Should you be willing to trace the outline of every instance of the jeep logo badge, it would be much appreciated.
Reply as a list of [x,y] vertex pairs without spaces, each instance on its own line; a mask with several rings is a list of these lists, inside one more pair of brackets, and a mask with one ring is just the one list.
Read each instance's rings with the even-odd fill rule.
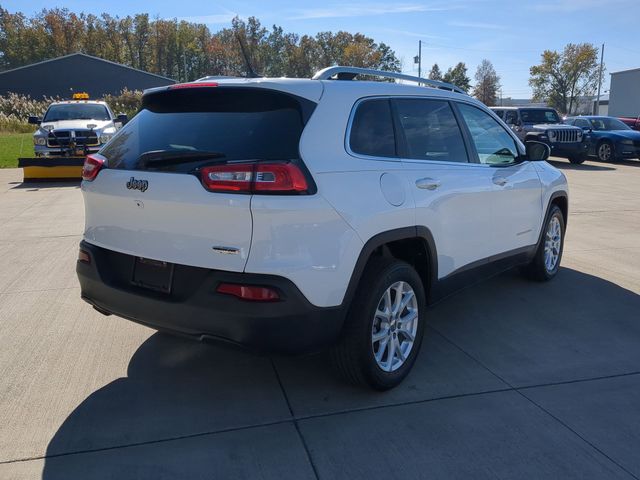
[[136,177],[131,177],[129,181],[128,181],[126,185],[127,189],[134,190],[140,190],[141,192],[145,192],[148,188],[148,181],[146,180],[138,180],[134,178]]

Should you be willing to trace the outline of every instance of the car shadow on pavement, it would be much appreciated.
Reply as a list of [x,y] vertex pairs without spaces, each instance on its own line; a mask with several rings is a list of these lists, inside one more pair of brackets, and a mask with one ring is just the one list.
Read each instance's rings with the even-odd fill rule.
[[37,191],[45,189],[54,188],[80,188],[81,180],[71,180],[67,181],[58,181],[18,182],[14,182],[15,186],[11,187],[12,190],[24,189],[30,191]]
[[572,170],[595,171],[612,171],[617,169],[613,166],[604,166],[605,164],[598,165],[594,165],[586,162],[581,164],[573,164],[568,161],[556,160],[548,160],[548,163],[561,170]]
[[[383,394],[347,386],[331,372],[324,353],[303,357],[271,359],[221,345],[207,345],[157,333],[144,342],[130,360],[126,377],[117,379],[91,394],[68,416],[48,444],[43,479],[75,478],[79,473],[85,478],[160,478],[184,463],[192,471],[197,468],[170,446],[187,439],[212,439],[211,434],[262,425],[275,425],[291,421],[291,412],[298,417],[336,411],[348,411],[389,404],[400,404],[434,398],[433,390],[455,382],[459,396],[504,388],[483,365],[499,371],[507,379],[514,371],[517,384],[529,370],[533,382],[576,379],[605,374],[624,373],[640,364],[639,295],[606,280],[564,267],[555,281],[543,284],[526,281],[512,271],[466,290],[430,309],[429,325],[448,338],[431,331],[413,372],[399,388]],[[495,383],[475,385],[480,370]],[[205,448],[225,450],[225,444],[212,440]],[[447,391],[437,398],[456,396],[456,391]],[[452,350],[466,361],[456,360]],[[449,344],[449,351],[438,344]]]

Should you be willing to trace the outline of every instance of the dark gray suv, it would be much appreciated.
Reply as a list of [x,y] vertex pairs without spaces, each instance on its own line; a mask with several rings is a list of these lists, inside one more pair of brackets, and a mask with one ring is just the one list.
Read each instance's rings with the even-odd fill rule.
[[582,129],[572,126],[563,124],[561,119],[556,110],[546,107],[490,107],[494,112],[510,127],[523,142],[532,140],[547,144],[550,148],[553,156],[568,158],[572,164],[580,164],[586,159],[588,145],[584,142]]

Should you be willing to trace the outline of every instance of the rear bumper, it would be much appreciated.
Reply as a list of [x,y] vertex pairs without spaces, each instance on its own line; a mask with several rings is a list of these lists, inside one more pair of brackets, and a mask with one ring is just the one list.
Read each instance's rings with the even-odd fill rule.
[[[76,270],[80,282],[82,298],[103,313],[114,314],[159,330],[191,337],[198,340],[217,340],[232,343],[262,351],[289,353],[301,353],[317,350],[335,341],[341,329],[344,315],[341,307],[320,308],[312,305],[289,279],[277,276],[228,272],[175,264],[172,292],[168,294],[153,291],[131,284],[134,257],[105,249],[82,241],[80,247],[91,255],[91,263],[77,262]],[[279,292],[281,300],[277,302],[251,302],[215,292],[217,285],[222,282],[272,286]]]

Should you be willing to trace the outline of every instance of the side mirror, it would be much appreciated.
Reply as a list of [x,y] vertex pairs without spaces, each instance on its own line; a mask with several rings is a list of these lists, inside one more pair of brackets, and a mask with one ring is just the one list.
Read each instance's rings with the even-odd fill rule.
[[125,114],[118,114],[115,121],[119,123],[121,123],[121,125],[125,125],[128,121],[128,116]]
[[548,159],[551,153],[550,147],[544,143],[540,142],[532,141],[528,141],[525,143],[526,151],[526,156],[528,160],[533,161],[544,161]]
[[36,116],[29,116],[28,118],[28,122],[29,124],[40,125],[42,121],[40,117]]

